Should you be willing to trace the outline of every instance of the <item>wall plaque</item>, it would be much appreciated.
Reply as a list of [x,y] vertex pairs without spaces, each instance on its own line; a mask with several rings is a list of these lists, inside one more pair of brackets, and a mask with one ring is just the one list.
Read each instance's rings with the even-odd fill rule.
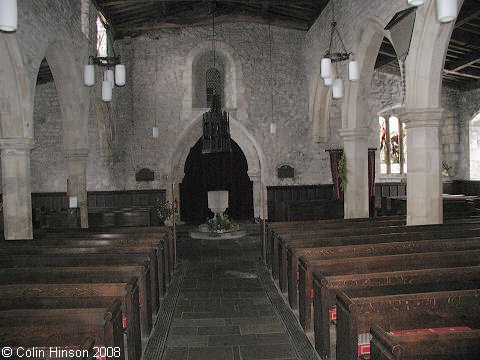
[[294,172],[295,172],[294,168],[288,165],[283,165],[277,169],[277,175],[279,179],[294,178]]
[[154,181],[154,172],[151,170],[147,168],[142,168],[135,174],[136,180],[136,181],[140,182],[141,181]]

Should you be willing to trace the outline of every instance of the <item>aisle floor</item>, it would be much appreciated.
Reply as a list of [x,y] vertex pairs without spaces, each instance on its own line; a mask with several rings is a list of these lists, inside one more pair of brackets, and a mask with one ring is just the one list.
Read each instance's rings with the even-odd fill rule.
[[[157,327],[165,326],[165,321],[169,321],[168,330],[164,331],[165,341],[150,340],[144,359],[155,353],[165,360],[217,360],[290,359],[306,358],[302,354],[307,350],[313,354],[313,349],[306,349],[309,344],[305,336],[298,341],[298,324],[286,324],[283,304],[283,300],[277,292],[274,296],[280,306],[273,306],[271,293],[276,292],[271,278],[266,276],[266,271],[259,259],[260,253],[260,227],[249,226],[249,236],[239,240],[207,241],[189,239],[187,231],[180,231],[178,238],[179,271],[175,275],[178,286],[174,286],[167,296],[176,298],[166,302],[163,311],[168,311],[167,307],[171,308],[171,316],[159,315],[152,337],[161,336],[161,332]],[[293,326],[294,336],[287,330]],[[293,316],[290,312],[286,318],[291,320]],[[152,349],[161,345],[162,349]],[[299,352],[298,345],[302,346]]]

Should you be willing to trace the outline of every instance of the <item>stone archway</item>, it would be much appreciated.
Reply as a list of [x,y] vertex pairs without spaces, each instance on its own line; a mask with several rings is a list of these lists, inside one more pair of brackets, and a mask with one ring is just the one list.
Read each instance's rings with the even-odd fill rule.
[[[266,165],[265,157],[258,143],[245,127],[238,122],[234,117],[230,116],[230,129],[231,137],[239,146],[246,158],[248,167],[248,175],[253,184],[253,207],[255,217],[266,217],[266,188],[263,182],[265,178],[265,173]],[[169,161],[169,168],[171,176],[171,181],[177,184],[181,182],[184,176],[184,168],[187,157],[191,149],[202,135],[202,120],[203,110],[198,110],[192,113],[192,119],[189,126],[184,131],[175,147],[175,151],[171,155]],[[166,190],[171,188],[169,184],[165,184]],[[178,193],[174,195],[178,198]]]
[[89,108],[87,93],[83,86],[83,82],[79,75],[81,67],[71,55],[73,51],[69,50],[69,45],[59,41],[55,41],[48,46],[45,57],[51,69],[57,90],[62,117],[62,121],[64,137],[64,144],[67,161],[67,194],[70,196],[76,196],[78,200],[78,204],[80,211],[80,218],[81,226],[85,228],[88,227],[87,191],[86,186],[86,169],[88,157],[88,106]]
[[[443,120],[442,115],[443,111],[440,107],[443,69],[447,50],[455,22],[441,23],[437,20],[436,1],[430,0],[418,8],[409,54],[406,61],[406,96],[404,113],[400,115],[405,123],[409,135],[407,139],[407,146],[409,150],[409,163],[407,177],[407,225],[439,224],[443,222],[442,194],[443,190],[442,177],[442,146],[441,141]],[[463,0],[458,0],[459,7],[463,4]]]
[[1,137],[0,141],[2,173],[3,211],[5,240],[24,239],[33,239],[31,204],[30,159],[30,151],[33,146],[33,103],[29,83],[15,34],[0,34],[0,115]]
[[344,151],[347,161],[348,184],[345,192],[344,203],[345,218],[365,218],[369,216],[368,169],[368,140],[372,130],[367,123],[368,99],[370,95],[372,78],[377,57],[383,38],[387,37],[391,41],[390,36],[384,29],[384,25],[380,19],[372,17],[368,22],[361,36],[354,52],[355,57],[359,64],[360,78],[358,82],[349,82],[342,110],[342,128],[339,132],[344,144]]

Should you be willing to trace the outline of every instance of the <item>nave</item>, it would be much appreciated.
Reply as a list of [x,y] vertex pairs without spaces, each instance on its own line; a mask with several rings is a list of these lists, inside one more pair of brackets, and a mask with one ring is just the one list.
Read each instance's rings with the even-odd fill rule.
[[315,353],[291,311],[289,310],[259,258],[261,246],[260,225],[245,225],[248,232],[247,237],[239,240],[193,240],[188,237],[188,227],[179,227],[178,242],[178,254],[181,261],[169,293],[165,300],[165,306],[159,319],[169,319],[163,323],[158,320],[145,353],[144,359],[185,360],[283,359],[317,359]]

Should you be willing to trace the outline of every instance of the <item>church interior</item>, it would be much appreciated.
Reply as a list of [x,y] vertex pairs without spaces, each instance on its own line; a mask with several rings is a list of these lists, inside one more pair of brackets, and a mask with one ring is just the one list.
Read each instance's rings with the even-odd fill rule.
[[0,0],[0,350],[2,359],[189,360],[408,360],[479,359],[480,343],[480,0]]

